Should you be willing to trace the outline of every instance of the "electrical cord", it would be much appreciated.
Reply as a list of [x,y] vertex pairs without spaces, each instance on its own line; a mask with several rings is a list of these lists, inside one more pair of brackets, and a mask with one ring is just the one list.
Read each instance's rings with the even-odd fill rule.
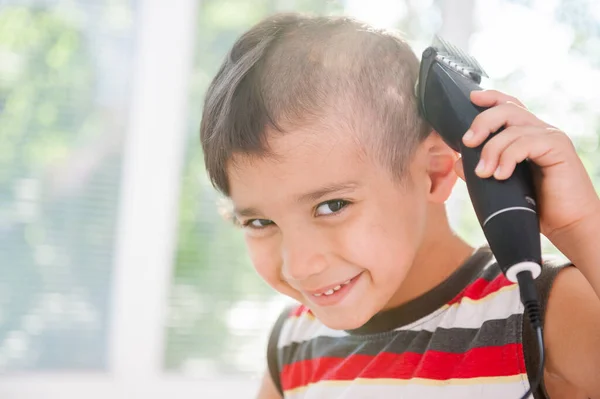
[[539,360],[537,374],[534,379],[530,384],[530,388],[520,399],[527,399],[536,391],[541,382],[543,376],[545,359],[545,354],[543,338],[542,321],[541,309],[532,273],[528,271],[524,271],[517,274],[517,278],[522,302],[525,309],[525,313],[529,320],[532,327],[536,333],[538,346]]

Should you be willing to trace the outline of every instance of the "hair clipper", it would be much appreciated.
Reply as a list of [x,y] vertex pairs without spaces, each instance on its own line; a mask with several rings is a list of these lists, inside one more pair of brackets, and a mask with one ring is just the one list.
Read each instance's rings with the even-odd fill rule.
[[483,89],[479,86],[482,76],[487,76],[476,60],[448,42],[436,37],[432,45],[424,50],[421,62],[419,78],[416,89],[421,111],[424,117],[451,148],[461,154],[464,170],[466,185],[480,225],[501,269],[510,281],[517,282],[517,275],[523,271],[530,271],[533,278],[537,278],[541,272],[541,248],[540,231],[533,180],[529,160],[518,164],[512,176],[506,180],[498,180],[493,177],[483,179],[475,174],[474,170],[480,158],[482,148],[493,135],[477,148],[468,147],[463,144],[462,137],[470,127],[475,117],[486,109],[475,105],[470,100],[471,91]]

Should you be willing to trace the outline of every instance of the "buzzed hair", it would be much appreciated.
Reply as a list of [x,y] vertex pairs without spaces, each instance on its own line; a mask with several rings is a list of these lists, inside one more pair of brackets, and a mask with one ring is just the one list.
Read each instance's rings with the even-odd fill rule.
[[[414,90],[419,70],[419,61],[408,44],[393,32],[375,29],[349,17],[315,17],[298,14],[276,14],[258,23],[236,41],[209,87],[205,99],[200,131],[206,169],[214,187],[226,195],[230,194],[227,169],[234,155],[240,154],[258,157],[269,156],[268,130],[281,133],[304,126],[343,127],[357,136],[367,153],[390,170],[394,177],[403,178],[413,151],[423,139],[427,137],[432,128],[420,116]],[[327,134],[325,127],[322,134]]]

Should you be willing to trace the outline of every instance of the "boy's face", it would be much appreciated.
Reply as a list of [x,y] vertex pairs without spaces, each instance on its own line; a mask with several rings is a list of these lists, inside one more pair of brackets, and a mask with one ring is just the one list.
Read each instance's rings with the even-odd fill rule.
[[272,135],[269,144],[276,157],[254,158],[240,155],[235,157],[229,169],[231,196],[238,220],[243,226],[252,262],[262,278],[276,290],[307,305],[321,322],[334,329],[350,329],[359,327],[376,313],[390,304],[402,284],[423,240],[425,232],[428,188],[418,169],[417,160],[411,163],[410,184],[398,184],[387,169],[372,161],[361,148],[355,136],[344,132],[329,131],[325,134],[306,131],[298,131],[279,135]]

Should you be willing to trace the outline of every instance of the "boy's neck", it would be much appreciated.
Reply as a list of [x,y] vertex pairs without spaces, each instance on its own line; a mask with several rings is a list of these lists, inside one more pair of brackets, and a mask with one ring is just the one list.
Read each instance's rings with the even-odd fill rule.
[[405,279],[395,295],[386,306],[385,309],[396,307],[418,297],[434,288],[445,280],[461,266],[476,250],[453,232],[449,225],[445,209],[433,209],[431,220],[427,227],[426,239],[418,250],[416,257]]

